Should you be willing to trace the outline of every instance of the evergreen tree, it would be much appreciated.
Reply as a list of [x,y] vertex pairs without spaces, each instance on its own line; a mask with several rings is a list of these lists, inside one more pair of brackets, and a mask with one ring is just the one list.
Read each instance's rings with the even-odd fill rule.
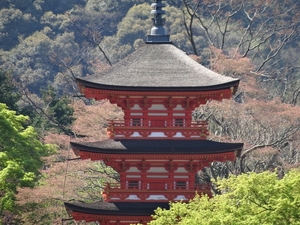
[[16,104],[16,103],[20,98],[21,96],[16,86],[15,86],[13,78],[11,73],[6,72],[0,69],[0,103],[5,103],[8,107],[9,109],[16,110],[17,112],[18,108]]
[[[48,118],[41,119],[44,121],[38,121],[41,122],[46,130],[54,129],[60,132],[64,132],[65,134],[69,134],[71,133],[70,128],[75,119],[73,116],[74,112],[74,109],[70,106],[71,100],[70,98],[65,96],[59,97],[57,94],[55,90],[52,86],[49,86],[48,89],[41,90],[42,94],[42,100],[44,101],[45,105],[43,110],[42,110],[45,115]],[[38,125],[37,122],[36,125]]]

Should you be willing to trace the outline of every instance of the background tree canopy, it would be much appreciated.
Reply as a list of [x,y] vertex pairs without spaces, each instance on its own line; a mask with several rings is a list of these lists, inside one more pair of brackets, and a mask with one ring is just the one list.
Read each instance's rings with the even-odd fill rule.
[[171,224],[192,225],[196,225],[201,224],[206,225],[225,224],[223,225],[233,224],[250,225],[269,224],[292,225],[300,224],[300,213],[298,209],[300,205],[300,189],[298,188],[300,183],[300,172],[298,168],[297,170],[292,170],[281,179],[276,172],[250,173],[237,176],[231,176],[227,179],[219,180],[218,186],[222,194],[217,195],[210,199],[206,196],[200,197],[198,196],[188,203],[171,203],[170,210],[157,209],[153,217],[155,219],[148,224],[152,225],[167,225]]
[[10,109],[14,110],[18,110],[17,102],[21,97],[21,95],[15,85],[14,80],[12,74],[1,70],[1,67],[0,69],[0,101],[1,103],[5,103],[8,107]]
[[[59,190],[65,190],[62,180],[66,178],[65,169],[69,165],[66,160],[73,157],[69,152],[69,140],[75,138],[94,141],[105,138],[106,119],[117,119],[123,116],[116,106],[110,106],[105,101],[97,103],[81,99],[74,78],[97,74],[125,57],[143,44],[151,27],[150,0],[67,0],[63,1],[43,0],[2,0],[0,4],[0,101],[9,107],[1,106],[1,131],[0,140],[1,171],[8,171],[1,178],[6,179],[12,175],[15,187],[8,187],[6,183],[1,183],[0,194],[12,193],[3,199],[2,210],[12,208],[16,187],[33,184],[36,179],[37,170],[41,165],[40,157],[46,147],[42,145],[41,152],[29,147],[25,154],[19,147],[22,143],[38,145],[35,141],[44,139],[48,143],[56,143],[61,149],[58,154],[47,159],[47,170],[39,171],[45,174],[46,181],[33,191],[29,189],[19,189],[18,199],[23,208],[20,218],[30,224],[42,223],[47,224],[60,223],[65,211],[61,204],[62,200],[79,199],[86,201],[100,200],[97,194],[102,187],[102,181],[112,176],[99,164],[81,162],[80,167],[74,162],[69,177],[68,195],[60,195]],[[283,174],[292,168],[299,166],[300,158],[300,100],[299,46],[300,0],[278,1],[191,0],[167,0],[165,28],[170,32],[172,42],[198,62],[219,73],[240,78],[239,90],[233,101],[225,101],[221,103],[212,102],[194,112],[195,119],[210,120],[210,139],[215,141],[244,142],[245,146],[242,157],[233,163],[221,163],[215,162],[205,171],[199,171],[197,178],[217,180],[227,177],[231,174],[237,175],[252,172],[260,172],[277,169],[278,173]],[[224,208],[206,199],[197,199],[195,203],[199,202],[208,208],[208,214],[217,206],[223,212]],[[274,211],[261,209],[260,213],[268,218]],[[25,166],[26,160],[22,161],[23,153],[25,158],[32,159],[31,166]],[[13,139],[9,139],[3,129],[10,126],[10,134]],[[215,186],[214,192],[219,193],[224,189]],[[229,210],[228,218],[232,219],[231,209],[225,208]],[[2,146],[12,151],[2,151]],[[29,116],[28,120],[18,113]],[[29,125],[34,126],[38,136]],[[18,148],[11,147],[19,142]],[[76,181],[76,177],[80,177],[80,181]],[[29,201],[25,196],[31,196]],[[238,182],[230,178],[233,183]]]
[[[55,4],[52,0],[36,1],[3,1],[0,8],[0,46],[1,62],[5,71],[11,70],[14,77],[19,79],[28,91],[41,97],[41,88],[46,89],[50,84],[61,94],[67,95],[77,92],[73,78],[98,73],[100,64],[105,64],[109,61],[115,63],[126,56],[142,44],[151,28],[150,2],[129,0],[115,1],[93,0],[80,1],[70,0]],[[215,62],[210,60],[215,56],[215,49],[220,49],[227,57],[234,59],[238,57],[250,59],[253,65],[249,70],[255,75],[263,87],[270,91],[270,98],[280,97],[286,103],[298,104],[299,94],[299,68],[295,65],[299,64],[296,50],[299,45],[300,7],[299,1],[295,0],[285,1],[282,5],[278,1],[266,2],[249,1],[243,2],[225,0],[219,1],[211,1],[169,0],[166,10],[166,27],[171,35],[171,39],[174,44],[188,53],[192,53],[199,56],[199,62],[209,67],[213,67]]]

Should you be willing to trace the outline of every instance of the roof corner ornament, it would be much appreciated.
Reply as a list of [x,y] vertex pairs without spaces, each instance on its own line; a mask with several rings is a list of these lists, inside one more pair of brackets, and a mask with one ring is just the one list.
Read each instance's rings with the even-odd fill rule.
[[168,33],[167,32],[164,27],[166,20],[165,18],[162,18],[162,15],[165,14],[165,11],[161,9],[163,8],[167,5],[163,3],[162,4],[162,0],[152,0],[153,2],[151,5],[152,9],[151,13],[153,16],[152,20],[153,26],[150,33],[147,38],[147,42],[145,43],[168,43],[170,42]]

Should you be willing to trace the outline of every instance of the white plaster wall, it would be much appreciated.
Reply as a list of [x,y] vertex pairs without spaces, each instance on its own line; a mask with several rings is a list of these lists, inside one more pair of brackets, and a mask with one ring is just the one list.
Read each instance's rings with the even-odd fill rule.
[[163,133],[165,132],[151,132],[151,134],[147,137],[168,137]]
[[141,175],[126,175],[126,178],[141,178]]
[[134,106],[130,109],[133,110],[142,110],[142,109],[138,104],[134,104]]
[[127,172],[140,172],[137,167],[130,167],[128,171],[127,169]]
[[185,116],[187,114],[183,113],[173,113],[173,116]]
[[174,176],[174,178],[189,178],[189,176]]
[[185,110],[179,103],[173,110]]
[[162,104],[152,104],[152,106],[148,109],[151,110],[167,110],[167,108],[164,108],[166,107]]
[[164,178],[168,178],[168,175],[146,175],[147,178],[160,178],[158,179]]
[[179,137],[184,138],[186,136],[183,136],[181,132],[177,132],[173,137]]
[[140,132],[135,132],[129,137],[143,137],[138,133]]
[[160,173],[165,172],[167,173],[168,171],[163,167],[151,167],[147,172],[147,173],[150,172],[162,172]]
[[177,167],[179,168],[175,171],[173,172],[178,173],[186,173],[184,172],[188,173],[188,171],[183,167]]
[[142,116],[144,114],[142,113],[130,113],[131,116]]
[[168,113],[148,113],[149,116],[168,116]]
[[183,195],[178,195],[177,197],[172,200],[174,200],[178,201],[183,200],[189,200]]
[[169,200],[163,195],[151,195],[145,200]]
[[139,200],[141,199],[136,196],[138,195],[129,195],[129,197],[125,199],[128,200]]

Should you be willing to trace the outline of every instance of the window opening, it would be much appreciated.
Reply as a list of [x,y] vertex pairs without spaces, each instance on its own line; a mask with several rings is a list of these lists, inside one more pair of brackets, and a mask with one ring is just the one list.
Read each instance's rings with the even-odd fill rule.
[[187,186],[186,182],[182,181],[176,181],[176,189],[186,189],[187,187]]
[[132,126],[142,126],[142,120],[139,118],[133,118],[132,121]]
[[138,181],[128,181],[128,189],[140,189],[140,182]]
[[180,119],[176,118],[178,119],[174,119],[174,126],[179,126],[181,127],[185,126],[184,121],[184,119]]

